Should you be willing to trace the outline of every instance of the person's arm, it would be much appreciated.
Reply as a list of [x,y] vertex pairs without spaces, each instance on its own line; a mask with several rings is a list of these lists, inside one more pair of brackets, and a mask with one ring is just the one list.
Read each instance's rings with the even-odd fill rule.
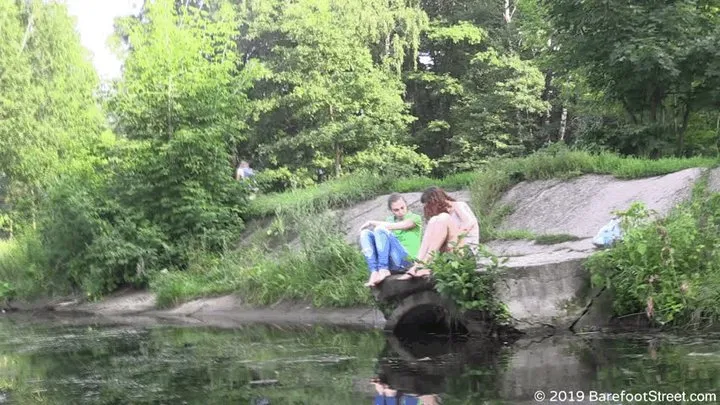
[[381,226],[382,226],[389,230],[407,230],[412,229],[418,225],[411,219],[406,219],[399,222],[381,222]]
[[363,224],[360,229],[364,229],[370,227],[382,227],[388,230],[408,230],[413,228],[418,225],[411,219],[406,219],[400,222],[373,221],[368,221]]

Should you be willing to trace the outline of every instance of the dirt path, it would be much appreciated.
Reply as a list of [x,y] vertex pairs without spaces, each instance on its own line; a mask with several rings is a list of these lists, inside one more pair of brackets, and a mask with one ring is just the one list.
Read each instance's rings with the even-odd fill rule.
[[315,308],[306,303],[299,302],[278,304],[266,307],[254,307],[244,303],[236,295],[197,299],[169,309],[157,309],[154,293],[144,291],[124,291],[112,295],[99,302],[82,303],[74,299],[47,300],[30,303],[15,303],[13,308],[31,316],[63,322],[91,322],[142,325],[166,324],[204,326],[231,328],[253,323],[290,324],[322,324],[381,328],[386,321],[380,311],[372,307],[334,308]]

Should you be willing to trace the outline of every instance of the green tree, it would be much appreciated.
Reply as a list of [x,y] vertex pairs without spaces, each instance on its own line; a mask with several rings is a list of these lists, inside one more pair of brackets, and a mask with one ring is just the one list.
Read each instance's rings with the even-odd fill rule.
[[671,150],[682,155],[685,150],[685,133],[692,113],[707,104],[707,94],[711,87],[706,86],[712,58],[708,58],[708,44],[717,41],[717,0],[689,0],[665,2],[584,1],[542,1],[547,6],[555,32],[558,63],[565,74],[584,70],[586,80],[591,89],[603,95],[607,101],[621,105],[630,123],[625,132],[626,139],[619,146],[626,152],[662,153]]
[[94,93],[98,80],[74,29],[74,24],[64,5],[54,2],[1,0],[0,5],[0,23],[4,38],[0,45],[0,116],[0,176],[6,178],[5,201],[10,210],[5,216],[7,225],[22,228],[24,224],[35,224],[38,205],[47,186],[53,183],[58,175],[76,170],[88,160],[102,126],[102,118],[95,102]]
[[247,111],[247,90],[262,69],[255,61],[239,61],[235,46],[236,26],[236,14],[234,8],[226,2],[219,3],[213,12],[197,7],[176,7],[172,0],[160,0],[145,3],[141,18],[130,17],[117,20],[118,35],[125,41],[128,51],[124,58],[123,74],[109,98],[108,105],[118,132],[131,139],[155,139],[161,141],[169,141],[175,132],[182,129],[209,129],[223,133],[229,145],[241,138]]
[[432,21],[420,46],[422,68],[420,72],[412,72],[407,75],[409,99],[413,104],[412,114],[419,118],[412,127],[413,138],[421,147],[421,151],[439,160],[444,171],[465,170],[480,166],[488,157],[515,154],[522,150],[528,140],[532,140],[548,107],[542,98],[545,81],[534,62],[523,57],[519,43],[519,30],[515,22],[518,2],[476,0],[464,3],[440,2],[424,2],[423,6]]
[[113,121],[121,137],[118,142],[105,145],[97,151],[99,158],[94,171],[80,172],[65,178],[49,191],[41,220],[41,229],[53,274],[94,296],[108,292],[124,285],[144,286],[152,274],[164,268],[184,269],[194,254],[213,254],[230,249],[242,228],[242,216],[246,203],[243,186],[232,179],[230,147],[239,134],[246,109],[245,90],[252,85],[253,63],[238,66],[234,55],[235,15],[232,6],[222,4],[210,14],[203,8],[187,7],[178,12],[171,1],[148,2],[142,19],[125,19],[118,23],[129,44],[123,76],[111,91],[108,103]]
[[[248,152],[256,156],[263,165],[295,168],[311,166],[342,174],[344,158],[380,142],[401,140],[411,119],[402,97],[403,85],[396,73],[397,61],[403,58],[399,48],[406,46],[412,48],[413,39],[403,40],[390,29],[382,29],[384,16],[395,22],[392,11],[380,15],[380,20],[372,20],[367,11],[361,13],[359,21],[353,17],[359,8],[356,3],[325,0],[304,0],[290,3],[278,2],[271,6],[265,4],[247,12],[247,25],[243,30],[253,42],[265,43],[266,52],[261,59],[273,73],[257,84],[253,92],[256,108],[253,138],[248,146]],[[382,38],[388,46],[379,54],[374,54],[367,44]],[[373,2],[372,6],[378,8],[381,2]]]

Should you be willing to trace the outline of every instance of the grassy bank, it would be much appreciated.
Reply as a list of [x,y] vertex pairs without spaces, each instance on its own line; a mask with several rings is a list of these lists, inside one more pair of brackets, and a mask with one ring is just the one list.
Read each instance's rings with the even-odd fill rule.
[[[151,284],[162,304],[167,305],[203,296],[237,292],[252,304],[267,305],[285,299],[310,301],[319,306],[345,306],[371,304],[371,296],[362,284],[367,276],[363,260],[357,248],[345,242],[341,225],[328,216],[318,214],[328,209],[346,206],[393,191],[402,192],[420,191],[433,184],[452,190],[471,188],[472,204],[481,218],[484,239],[530,239],[547,244],[574,239],[568,235],[535,235],[524,231],[498,232],[494,229],[511,208],[499,206],[497,202],[502,193],[521,181],[557,178],[569,178],[589,173],[608,174],[624,179],[645,177],[669,173],[693,167],[709,167],[715,165],[716,159],[669,159],[653,160],[621,157],[608,153],[592,154],[559,148],[545,150],[524,158],[494,161],[481,171],[459,174],[443,179],[416,178],[391,180],[373,176],[361,177],[353,176],[325,183],[313,188],[258,197],[253,203],[252,212],[259,217],[278,213],[272,224],[270,235],[265,235],[252,246],[208,263],[201,260],[190,271],[162,274]],[[302,236],[298,246],[291,248],[283,238],[295,234]],[[267,245],[282,246],[278,250],[267,249]]]
[[273,193],[259,196],[250,203],[250,214],[254,217],[264,217],[287,211],[316,211],[347,206],[385,194],[393,192],[409,192],[420,191],[432,185],[436,185],[449,190],[457,190],[470,187],[478,173],[465,172],[456,174],[440,179],[424,177],[401,178],[397,179],[361,173],[326,182],[313,187],[280,193]]
[[[256,240],[254,245],[240,249],[221,258],[212,259],[204,255],[198,255],[187,272],[164,272],[155,277],[150,287],[157,293],[159,305],[166,306],[178,303],[192,298],[237,292],[249,303],[260,305],[269,305],[284,300],[297,300],[308,301],[319,307],[342,307],[371,304],[371,297],[363,284],[367,277],[364,261],[358,249],[345,242],[341,224],[328,211],[318,212],[304,210],[300,211],[281,211],[275,221],[284,225],[275,227],[276,232]],[[294,234],[300,235],[299,240],[292,241]]]
[[[716,165],[716,160],[703,158],[654,160],[620,157],[611,153],[593,154],[552,147],[523,158],[491,161],[483,170],[436,179],[420,177],[399,179],[357,174],[324,183],[315,187],[278,194],[261,195],[251,202],[252,218],[266,218],[270,224],[265,232],[257,232],[251,243],[221,256],[210,255],[201,250],[190,254],[192,258],[187,269],[155,270],[149,287],[157,293],[161,305],[169,305],[195,298],[237,292],[250,303],[268,305],[283,300],[309,301],[318,306],[347,306],[371,304],[371,296],[362,285],[367,276],[363,259],[357,247],[346,244],[343,225],[330,215],[330,209],[348,206],[386,193],[420,191],[431,185],[438,185],[449,190],[470,189],[473,207],[481,221],[483,239],[531,239],[539,243],[553,243],[573,239],[567,235],[536,235],[521,230],[498,232],[495,226],[513,209],[497,203],[500,196],[519,181],[558,178],[570,178],[589,173],[613,175],[620,178],[637,178],[669,173],[692,167],[707,167]],[[0,242],[0,299],[31,297],[40,294],[46,295],[69,284],[69,280],[51,280],[53,272],[43,260],[44,255],[39,235],[24,239]]]
[[[14,298],[31,298],[41,295],[45,295],[62,290],[66,290],[68,284],[58,280],[54,283],[48,280],[48,265],[39,238],[32,233],[8,240],[0,240],[0,305]],[[50,289],[51,285],[56,288]]]

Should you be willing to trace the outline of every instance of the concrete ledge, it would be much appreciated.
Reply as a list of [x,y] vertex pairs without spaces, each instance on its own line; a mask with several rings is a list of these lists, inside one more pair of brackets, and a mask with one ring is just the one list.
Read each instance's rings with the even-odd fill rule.
[[583,314],[588,303],[588,294],[590,290],[590,276],[583,266],[585,258],[578,257],[561,262],[556,262],[534,265],[523,265],[509,268],[502,277],[498,289],[499,299],[506,304],[513,319],[513,325],[517,330],[526,331],[539,328],[547,328],[568,329]]

